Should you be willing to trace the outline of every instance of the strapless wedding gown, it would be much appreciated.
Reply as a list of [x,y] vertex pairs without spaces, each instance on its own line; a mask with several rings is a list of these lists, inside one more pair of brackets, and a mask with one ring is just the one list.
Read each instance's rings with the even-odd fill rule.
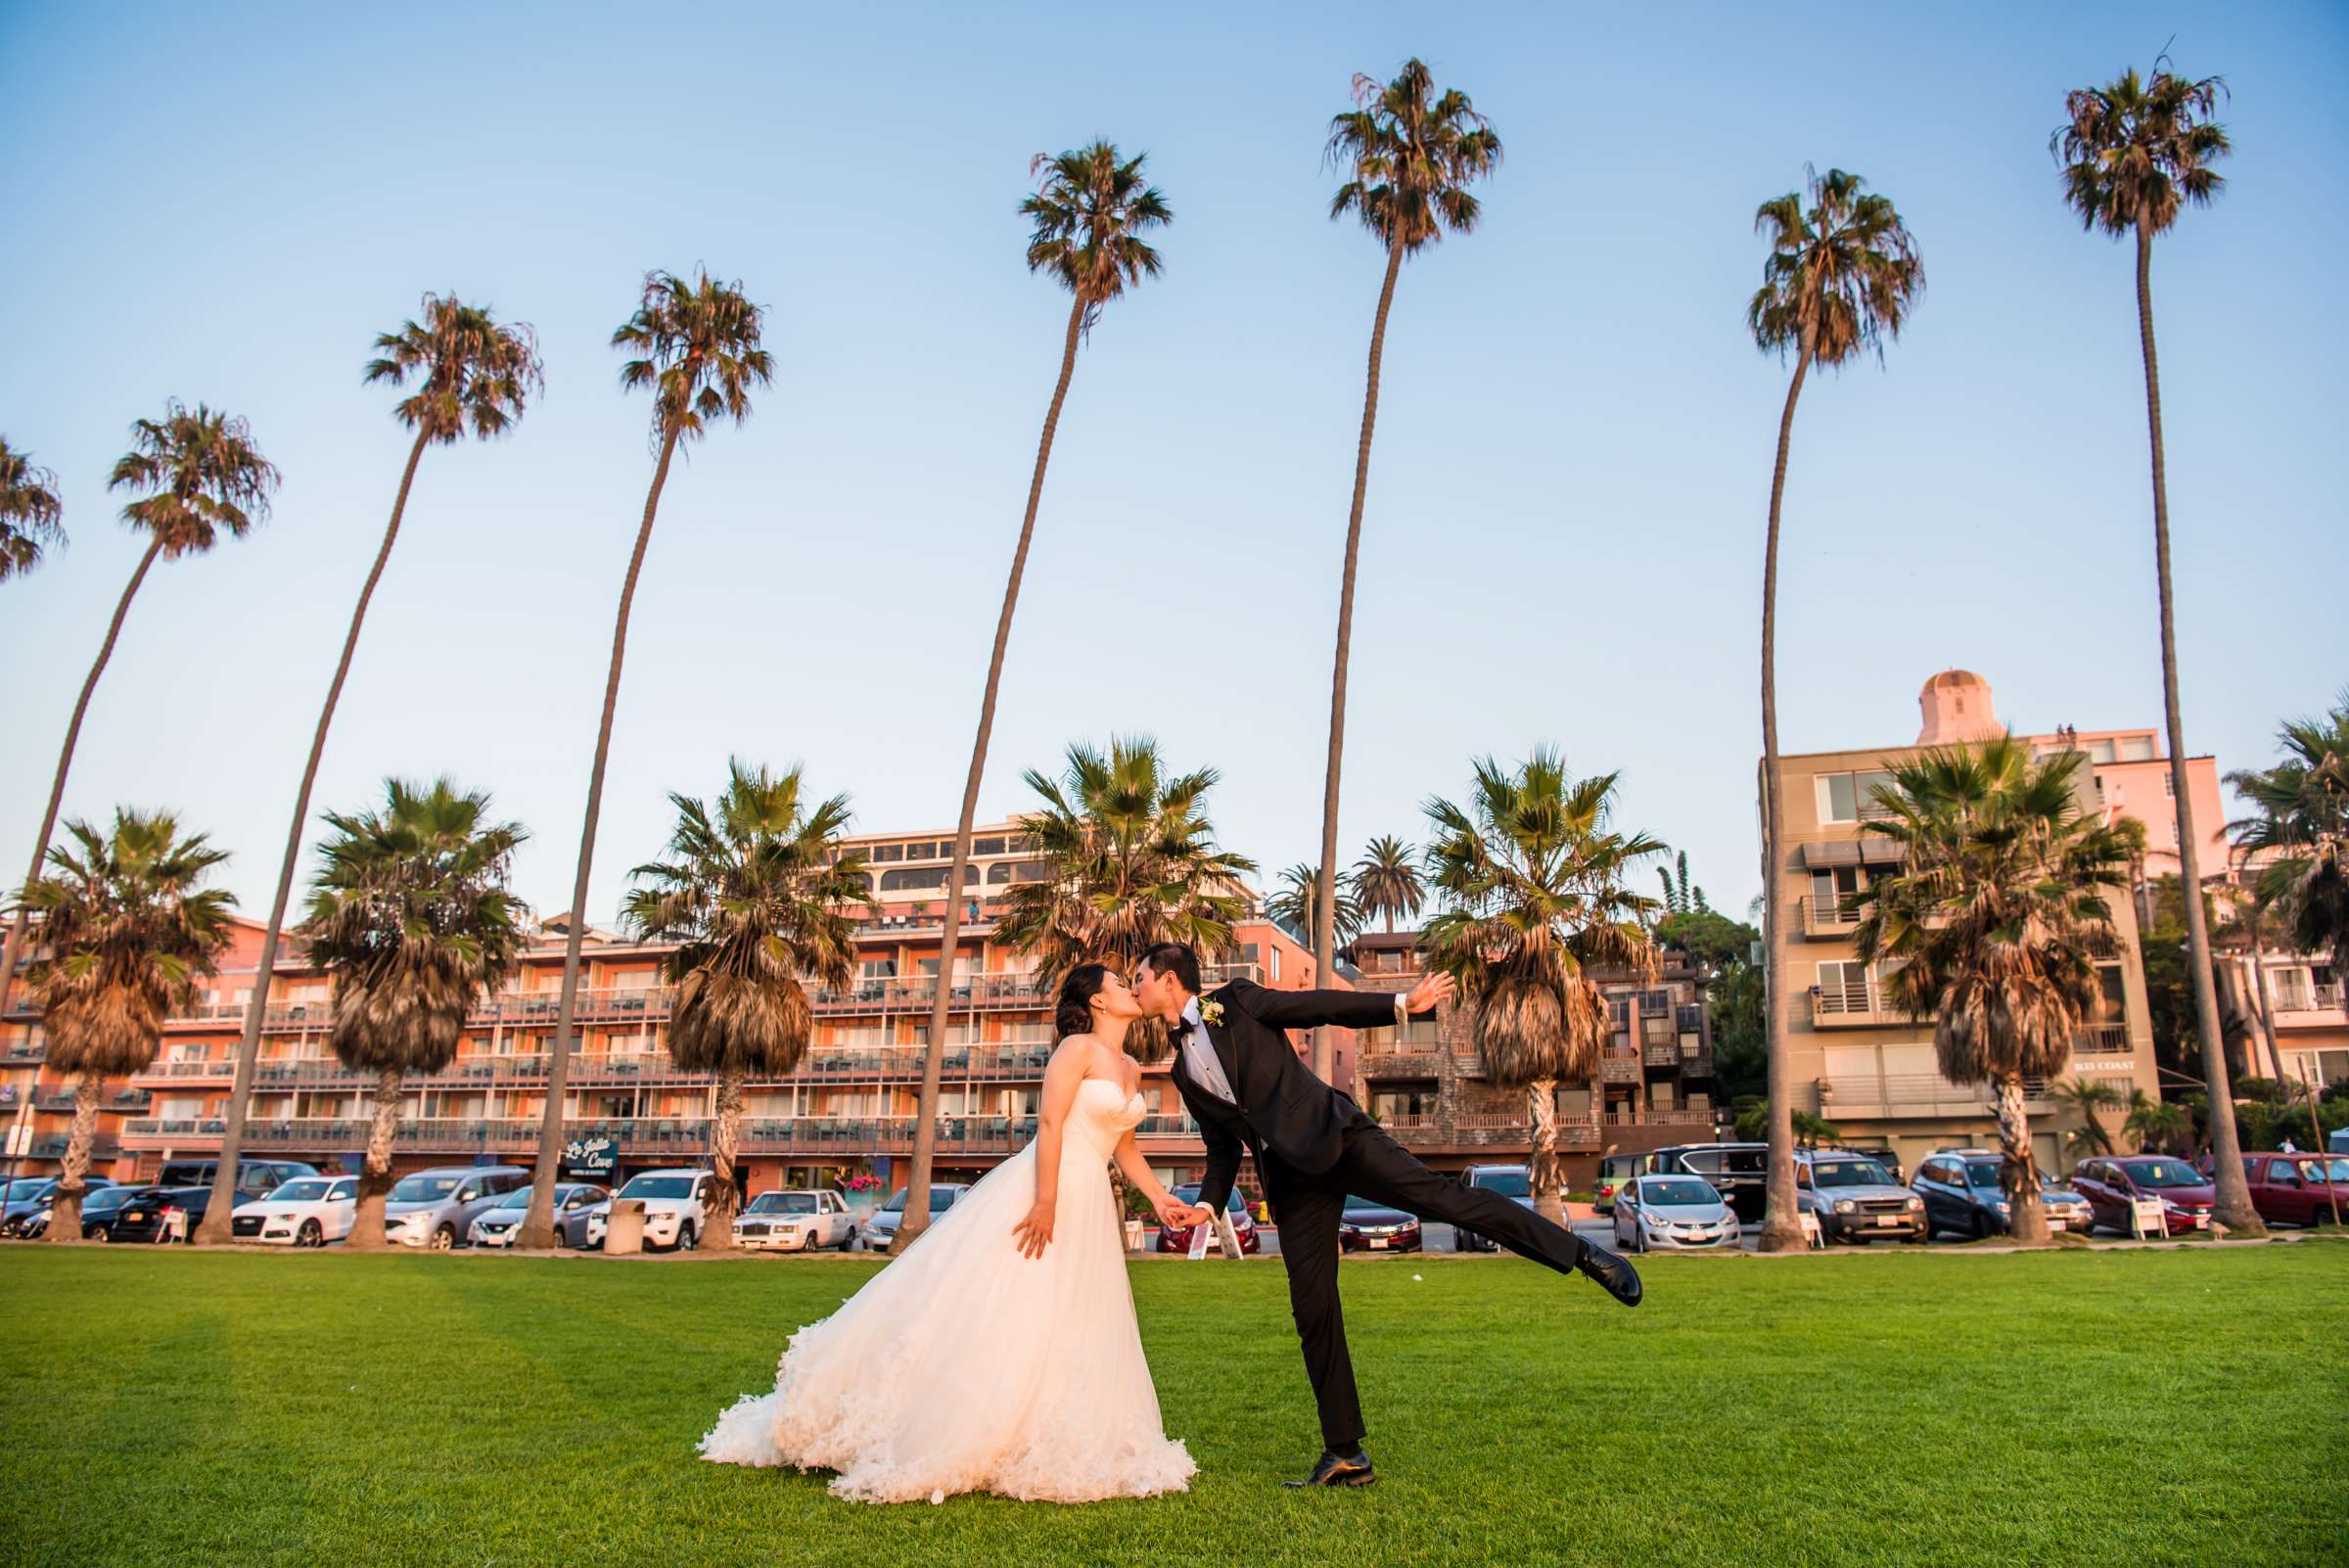
[[1183,1490],[1196,1467],[1181,1442],[1168,1440],[1138,1332],[1108,1165],[1116,1142],[1146,1114],[1142,1098],[1102,1078],[1081,1082],[1064,1127],[1053,1239],[1039,1260],[1021,1255],[1012,1228],[1034,1207],[1036,1149],[1034,1142],[979,1181],[834,1314],[792,1334],[772,1393],[744,1396],[701,1442],[702,1456],[720,1463],[834,1469],[833,1494],[864,1501],[943,1500],[948,1495],[982,1490],[1024,1499],[1077,1502]]

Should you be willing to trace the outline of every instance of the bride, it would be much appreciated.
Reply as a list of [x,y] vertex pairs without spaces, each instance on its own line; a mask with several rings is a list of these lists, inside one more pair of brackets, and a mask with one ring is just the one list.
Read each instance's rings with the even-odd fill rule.
[[1122,1049],[1127,1030],[1142,1010],[1119,975],[1097,962],[1076,968],[1058,993],[1055,1030],[1062,1038],[1045,1073],[1038,1136],[974,1186],[834,1314],[792,1334],[772,1393],[744,1396],[701,1442],[702,1456],[716,1462],[834,1469],[833,1494],[861,1501],[944,1500],[946,1495],[983,1490],[1024,1499],[1075,1502],[1184,1490],[1196,1466],[1181,1443],[1166,1438],[1127,1282],[1122,1227],[1106,1167],[1113,1158],[1167,1224],[1207,1223],[1213,1216],[1171,1197],[1144,1163],[1131,1133],[1145,1114],[1137,1066]]

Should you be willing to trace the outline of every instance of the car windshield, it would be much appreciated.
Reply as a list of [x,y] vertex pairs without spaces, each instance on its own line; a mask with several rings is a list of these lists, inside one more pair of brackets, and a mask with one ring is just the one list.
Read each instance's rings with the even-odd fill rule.
[[1967,1185],[1978,1188],[1995,1189],[2000,1187],[2000,1164],[1996,1161],[1977,1161],[1968,1163],[1965,1168]]
[[460,1176],[426,1173],[409,1176],[397,1182],[388,1195],[388,1202],[398,1203],[438,1201],[454,1191],[462,1179]]
[[2205,1176],[2181,1161],[2165,1159],[2133,1164],[2125,1168],[2136,1185],[2148,1188],[2173,1188],[2195,1187],[2207,1184]]
[[1709,1205],[1720,1202],[1717,1192],[1705,1181],[1692,1177],[1650,1177],[1640,1183],[1640,1200],[1651,1206]]
[[6,1192],[6,1201],[11,1203],[46,1196],[57,1183],[55,1178],[20,1178],[9,1183]]
[[[1186,1205],[1197,1205],[1203,1187],[1198,1183],[1190,1183],[1173,1188],[1173,1195]],[[1234,1187],[1227,1196],[1226,1211],[1234,1215],[1246,1214],[1246,1204],[1238,1188]]]
[[815,1196],[809,1193],[770,1191],[756,1197],[745,1212],[755,1214],[814,1214],[817,1207]]
[[283,1183],[271,1194],[272,1200],[298,1202],[318,1201],[328,1196],[332,1186],[329,1180],[317,1178],[299,1178]]
[[[1530,1196],[1530,1176],[1525,1171],[1498,1171],[1481,1172],[1473,1178],[1472,1185],[1477,1188],[1494,1192],[1504,1197],[1521,1198]],[[1622,1173],[1608,1173],[1618,1176]]]
[[1350,1195],[1345,1198],[1344,1208],[1347,1214],[1352,1215],[1366,1212],[1394,1212],[1392,1206],[1357,1195]]
[[[527,1209],[532,1195],[532,1186],[525,1185],[514,1189],[501,1196],[491,1208],[495,1209]],[[558,1203],[564,1194],[558,1189]]]
[[116,1208],[126,1202],[134,1189],[122,1187],[108,1187],[94,1190],[86,1194],[83,1201],[83,1212],[85,1216],[97,1210]]
[[1870,1160],[1814,1161],[1812,1168],[1814,1185],[1821,1187],[1892,1185],[1889,1176],[1879,1164]]
[[692,1196],[698,1177],[685,1175],[644,1175],[628,1180],[619,1196],[631,1199],[657,1198],[671,1199],[684,1199]]
[[[950,1186],[939,1186],[933,1185],[930,1206],[932,1214],[942,1212],[948,1208],[953,1200],[954,1192]],[[900,1188],[883,1207],[883,1213],[902,1213],[904,1206],[904,1191]]]

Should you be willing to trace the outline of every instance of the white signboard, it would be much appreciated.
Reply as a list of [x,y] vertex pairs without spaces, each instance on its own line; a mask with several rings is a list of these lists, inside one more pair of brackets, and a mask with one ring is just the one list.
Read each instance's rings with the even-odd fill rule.
[[1807,1210],[1800,1213],[1799,1220],[1808,1247],[1823,1249],[1825,1245],[1817,1214]]
[[2165,1207],[2161,1199],[2140,1199],[2132,1200],[2132,1234],[2138,1237],[2164,1237],[2167,1233]]

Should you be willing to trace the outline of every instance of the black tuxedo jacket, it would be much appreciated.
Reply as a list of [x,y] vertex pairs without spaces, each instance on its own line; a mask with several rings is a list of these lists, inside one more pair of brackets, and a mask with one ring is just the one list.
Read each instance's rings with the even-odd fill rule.
[[1351,1128],[1373,1125],[1351,1098],[1319,1080],[1293,1048],[1282,1030],[1326,1025],[1361,1030],[1395,1023],[1394,993],[1377,992],[1269,990],[1241,979],[1220,988],[1202,999],[1203,1023],[1239,1103],[1226,1102],[1190,1077],[1178,1048],[1172,1064],[1172,1078],[1201,1130],[1208,1155],[1199,1202],[1220,1214],[1224,1208],[1245,1148],[1261,1155],[1267,1149],[1293,1170],[1313,1175],[1327,1171],[1341,1158],[1343,1134]]

